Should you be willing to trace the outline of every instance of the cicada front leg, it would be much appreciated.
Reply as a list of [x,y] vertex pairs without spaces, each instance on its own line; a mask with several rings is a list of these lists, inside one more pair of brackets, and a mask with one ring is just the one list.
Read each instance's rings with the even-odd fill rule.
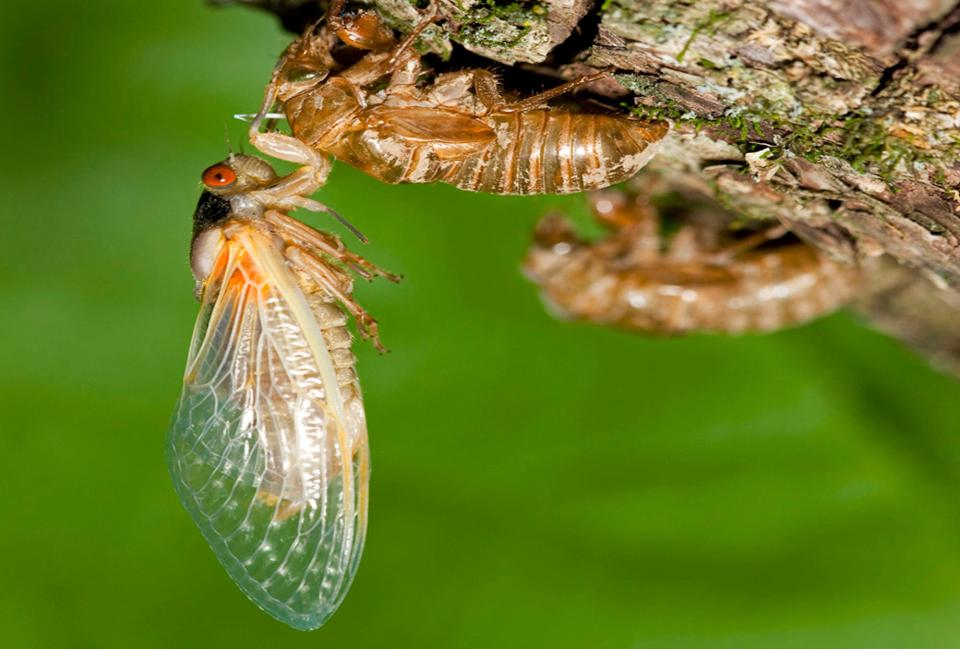
[[[251,122],[248,132],[248,139],[251,145],[259,151],[275,158],[304,166],[303,168],[273,184],[271,188],[280,196],[299,194],[308,196],[325,183],[332,164],[326,156],[294,137],[274,131],[262,131],[266,119],[277,100],[279,76],[282,66],[278,65],[274,73],[274,77],[268,85],[260,109]],[[301,184],[300,176],[310,178],[305,184]]]
[[363,242],[367,241],[366,237],[338,213],[328,206],[309,197],[326,183],[332,166],[331,159],[295,138],[279,132],[260,132],[258,117],[250,128],[249,135],[251,144],[261,152],[279,159],[303,165],[298,169],[253,193],[260,202],[276,206],[281,209],[292,209],[297,207],[329,214],[348,228]]
[[[249,130],[248,135],[251,145],[261,152],[275,158],[304,166],[301,169],[284,178],[290,178],[296,174],[304,175],[308,174],[312,176],[313,186],[308,192],[298,184],[295,190],[287,191],[285,195],[291,195],[295,193],[308,194],[325,184],[331,165],[327,157],[296,138],[276,131],[260,132],[260,123],[259,118],[254,120]],[[279,190],[283,188],[285,184],[277,182],[272,188]],[[285,185],[290,186],[290,182]]]

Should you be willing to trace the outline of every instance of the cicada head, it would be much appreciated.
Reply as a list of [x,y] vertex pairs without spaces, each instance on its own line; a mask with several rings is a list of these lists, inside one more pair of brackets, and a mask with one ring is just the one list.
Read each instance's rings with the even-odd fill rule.
[[255,190],[266,186],[276,180],[278,176],[270,163],[259,157],[243,154],[232,154],[224,160],[212,165],[203,171],[201,178],[205,190],[213,194],[224,196],[231,196]]
[[191,246],[191,266],[199,287],[203,285],[213,269],[223,244],[223,238],[220,232],[221,226],[233,216],[256,213],[263,208],[253,200],[243,200],[249,192],[265,187],[279,177],[267,161],[257,157],[243,154],[231,154],[228,158],[209,167],[203,171],[201,178],[204,190],[200,197],[193,218],[193,234]]

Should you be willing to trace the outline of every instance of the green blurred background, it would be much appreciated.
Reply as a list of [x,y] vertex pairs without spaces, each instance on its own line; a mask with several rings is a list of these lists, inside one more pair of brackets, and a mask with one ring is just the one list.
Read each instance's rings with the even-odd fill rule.
[[350,596],[328,625],[311,635],[293,631],[263,615],[230,582],[175,497],[162,459],[165,431],[176,397],[196,307],[186,256],[200,170],[225,155],[225,123],[236,143],[244,131],[229,115],[256,109],[264,82],[286,39],[271,17],[248,10],[210,10],[198,0],[147,3],[5,0],[1,7],[4,133],[0,294],[3,523],[0,538],[0,645],[7,647],[361,647],[474,648],[507,647],[679,649],[777,647],[956,647],[960,638],[960,384],[934,372],[903,348],[842,313],[802,329],[765,337],[653,340],[551,320],[517,270],[534,220],[549,206],[562,205],[583,216],[580,198],[510,199],[462,193],[448,187],[383,186],[340,164],[321,196],[372,237],[366,256],[407,277],[401,285],[361,285],[360,300],[380,319],[389,356],[358,344],[374,457],[371,522],[366,554]]

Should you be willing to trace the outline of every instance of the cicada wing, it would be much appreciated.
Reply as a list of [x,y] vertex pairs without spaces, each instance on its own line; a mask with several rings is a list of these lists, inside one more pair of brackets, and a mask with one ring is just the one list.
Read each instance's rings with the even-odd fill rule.
[[355,380],[340,381],[306,295],[268,238],[249,227],[225,242],[203,294],[202,308],[196,324],[182,392],[168,437],[168,464],[177,493],[226,570],[242,590],[266,612],[297,629],[312,629],[321,625],[335,611],[345,595],[358,566],[366,530],[369,459],[362,398]]

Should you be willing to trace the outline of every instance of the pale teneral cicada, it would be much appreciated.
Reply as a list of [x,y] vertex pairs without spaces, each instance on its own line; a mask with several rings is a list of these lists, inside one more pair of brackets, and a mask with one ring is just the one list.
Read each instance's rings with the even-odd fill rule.
[[353,301],[350,269],[366,279],[387,274],[346,250],[338,238],[316,231],[286,214],[296,206],[319,211],[330,211],[307,197],[325,177],[325,169],[304,167],[281,179],[264,159],[234,154],[203,172],[204,189],[194,217],[191,261],[201,307],[192,338],[182,391],[168,436],[168,464],[177,493],[229,575],[249,598],[271,615],[297,629],[318,628],[339,606],[357,569],[367,526],[367,498],[370,466],[365,416],[345,314],[353,315],[362,334],[376,338],[375,321]]

